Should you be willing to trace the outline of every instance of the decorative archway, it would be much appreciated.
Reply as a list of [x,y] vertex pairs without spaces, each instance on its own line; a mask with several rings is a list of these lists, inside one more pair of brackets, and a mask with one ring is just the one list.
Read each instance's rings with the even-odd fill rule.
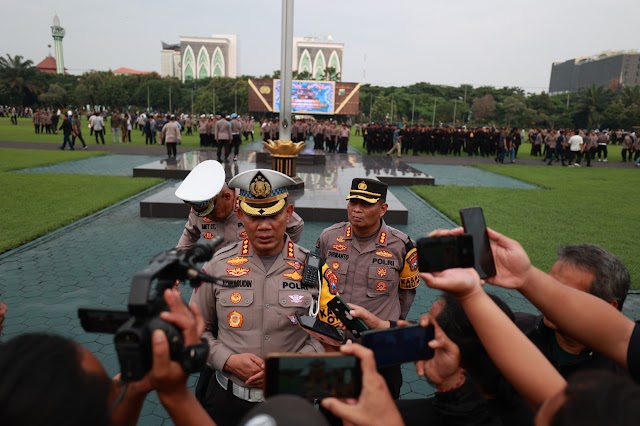
[[312,74],[313,69],[310,55],[308,50],[306,49],[305,49],[302,54],[298,65],[298,72],[299,74],[305,72]]
[[211,76],[210,67],[210,61],[209,54],[204,46],[202,46],[199,52],[198,57],[198,71],[197,73],[198,79],[206,78]]
[[225,77],[225,62],[224,57],[222,51],[218,45],[214,51],[212,61],[212,77]]
[[340,61],[337,53],[334,49],[331,54],[329,59],[328,66],[329,68],[333,68],[335,71],[338,75],[341,71]]
[[326,61],[323,53],[320,49],[315,57],[314,64],[313,78],[316,80],[323,80],[326,67]]
[[193,80],[195,76],[195,63],[194,54],[192,49],[190,45],[188,45],[185,50],[182,61],[182,69],[183,81]]

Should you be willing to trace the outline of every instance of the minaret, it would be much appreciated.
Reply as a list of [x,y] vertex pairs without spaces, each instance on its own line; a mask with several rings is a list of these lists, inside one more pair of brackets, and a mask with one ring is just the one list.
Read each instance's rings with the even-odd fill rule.
[[56,70],[57,74],[65,74],[63,51],[62,44],[62,40],[65,35],[65,30],[61,27],[59,18],[56,13],[53,20],[53,25],[51,28],[54,41],[55,51],[56,66]]

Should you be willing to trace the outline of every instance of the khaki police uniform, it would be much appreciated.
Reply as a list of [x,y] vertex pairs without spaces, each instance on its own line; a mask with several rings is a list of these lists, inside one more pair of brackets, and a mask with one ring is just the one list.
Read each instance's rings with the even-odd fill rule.
[[[338,293],[348,302],[361,306],[382,319],[395,321],[406,318],[414,298],[419,283],[417,257],[414,242],[404,233],[387,225],[382,219],[381,226],[376,236],[369,243],[362,246],[354,235],[349,222],[343,222],[325,229],[320,236],[318,243],[320,253],[329,268],[323,276],[332,294]],[[319,317],[327,322],[332,323],[337,321],[329,315],[325,304],[321,301]]]
[[[210,240],[219,235],[223,237],[224,241],[219,247],[223,247],[234,242],[244,240],[247,236],[244,226],[238,218],[235,208],[223,222],[217,222],[207,218],[197,216],[193,210],[190,211],[189,217],[179,241],[177,248],[186,250],[194,246],[202,236],[205,240]],[[294,243],[297,243],[301,238],[304,227],[304,221],[298,214],[294,212],[287,225],[286,232]]]

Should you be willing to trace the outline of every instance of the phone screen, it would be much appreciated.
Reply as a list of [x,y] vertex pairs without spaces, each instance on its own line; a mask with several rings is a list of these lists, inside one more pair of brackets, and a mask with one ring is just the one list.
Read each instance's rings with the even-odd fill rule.
[[435,272],[453,268],[468,268],[474,266],[473,248],[473,239],[471,235],[466,234],[455,236],[447,236],[427,237],[418,239],[416,243],[418,254],[418,263],[420,272]]
[[362,344],[373,351],[376,361],[378,367],[390,366],[420,360],[429,359],[433,357],[433,350],[428,346],[428,342],[434,339],[434,329],[432,324],[425,328],[418,325],[410,325],[412,326],[390,328],[390,329],[368,331],[363,333]]
[[327,397],[354,398],[359,395],[361,387],[361,373],[359,360],[353,356],[345,356],[338,353],[328,353],[323,355],[315,354],[272,354],[267,357],[265,367],[265,396],[268,397],[279,394],[294,394],[310,399],[318,399]]
[[482,209],[479,207],[460,209],[460,214],[465,233],[471,234],[473,238],[473,242],[475,262],[474,267],[482,279],[489,277],[495,276],[496,272],[494,260],[491,249],[490,242],[486,229],[486,225]]

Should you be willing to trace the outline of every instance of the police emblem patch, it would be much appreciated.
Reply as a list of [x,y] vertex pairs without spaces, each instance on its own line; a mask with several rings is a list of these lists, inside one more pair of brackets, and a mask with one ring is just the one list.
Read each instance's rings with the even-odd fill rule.
[[332,248],[338,251],[345,251],[349,248],[348,247],[342,244],[336,244],[332,245]]
[[239,267],[231,269],[226,269],[227,275],[235,277],[240,277],[249,274],[250,270],[249,268],[242,268]]
[[332,269],[337,270],[339,270],[340,266],[340,263],[336,261],[333,261],[331,264]]
[[300,262],[296,261],[285,261],[288,265],[297,271],[301,270],[303,269],[303,265]]
[[235,304],[239,303],[242,299],[242,297],[241,293],[237,292],[233,292],[230,297],[230,301]]
[[408,263],[411,271],[416,271],[418,268],[418,256],[417,251],[414,251],[409,257],[407,260]]
[[295,270],[289,273],[284,273],[283,276],[287,278],[289,278],[295,281],[299,281],[302,279],[302,275],[297,271]]
[[387,274],[387,269],[385,268],[378,268],[377,271],[377,275],[380,277],[385,277]]
[[376,251],[375,254],[382,257],[389,258],[393,257],[393,254],[386,250],[378,250],[380,251]]
[[386,282],[381,281],[377,283],[375,288],[377,292],[386,292],[388,287]]
[[208,232],[203,235],[203,237],[206,239],[212,239],[214,236],[214,234],[210,232]]
[[233,328],[239,328],[242,326],[243,322],[243,316],[240,312],[236,311],[232,311],[227,315],[228,321],[228,325]]
[[292,304],[299,304],[303,302],[304,298],[304,296],[299,294],[293,294],[288,296]]
[[236,257],[233,258],[226,261],[226,263],[233,266],[237,266],[242,265],[248,262],[250,260],[248,259],[249,258],[236,256]]

